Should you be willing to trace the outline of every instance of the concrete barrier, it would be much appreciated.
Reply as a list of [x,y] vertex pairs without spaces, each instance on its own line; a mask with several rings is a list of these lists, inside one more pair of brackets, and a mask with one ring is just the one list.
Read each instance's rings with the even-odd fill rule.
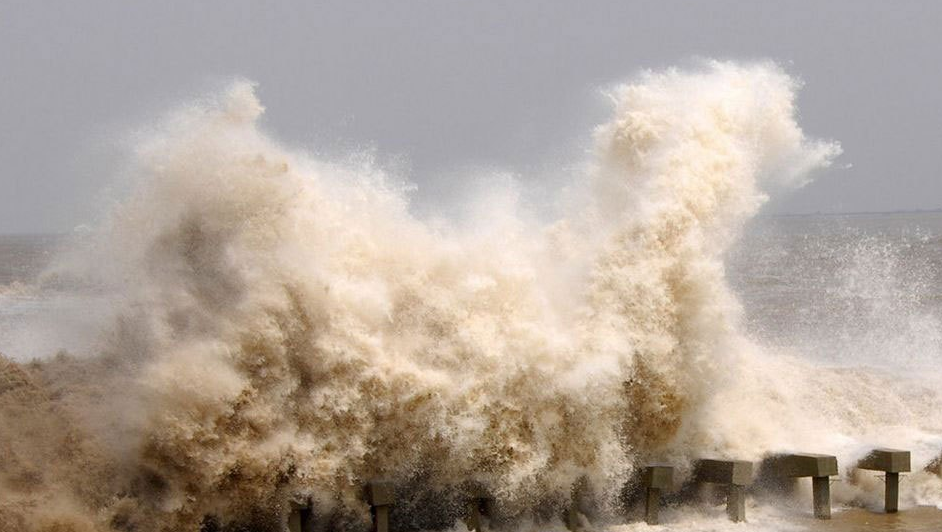
[[592,505],[592,493],[587,478],[583,477],[578,480],[571,488],[571,498],[570,503],[563,515],[563,520],[568,530],[577,531],[584,529],[587,524],[592,513],[590,509]]
[[753,466],[751,462],[745,461],[719,460],[713,459],[702,459],[695,463],[693,478],[695,482],[719,484],[726,486],[727,492],[727,515],[732,522],[740,522],[745,521],[745,487],[751,483]]
[[583,517],[576,504],[571,504],[566,510],[563,516],[563,520],[567,530],[575,532],[583,529],[582,522],[583,524]]
[[371,507],[371,511],[374,525],[373,532],[389,532],[389,515],[390,507],[395,501],[395,493],[394,488],[391,482],[378,480],[375,480],[368,483],[366,489],[367,502]]
[[483,532],[482,516],[493,517],[492,509],[494,500],[486,490],[479,486],[475,485],[468,490],[469,494],[467,501],[464,520],[467,528],[472,531],[479,532]]
[[314,516],[310,503],[292,503],[292,508],[288,520],[288,532],[314,532]]
[[646,467],[643,477],[643,483],[646,490],[645,507],[645,521],[650,525],[659,524],[659,511],[661,496],[663,492],[671,490],[673,486],[673,467],[661,464],[651,465]]
[[763,462],[762,469],[771,476],[781,478],[812,477],[813,505],[814,516],[819,519],[830,519],[831,515],[830,502],[829,477],[838,474],[838,469],[836,457],[829,455],[798,453],[794,454],[780,454],[771,456]]
[[899,486],[899,472],[911,472],[911,456],[909,451],[890,449],[875,449],[856,465],[860,469],[881,471],[885,473],[885,513],[894,513],[898,511]]

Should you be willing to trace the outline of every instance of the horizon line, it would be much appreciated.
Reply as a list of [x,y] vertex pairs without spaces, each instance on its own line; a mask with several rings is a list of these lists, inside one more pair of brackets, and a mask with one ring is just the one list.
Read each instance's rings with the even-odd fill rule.
[[[942,207],[933,207],[935,208],[912,209],[904,209],[880,211],[828,211],[768,213],[758,213],[755,218],[778,217],[826,216],[882,215],[901,214],[942,213]],[[63,231],[22,231],[10,232],[0,230],[0,236],[64,236],[78,232],[74,229]],[[82,227],[82,224],[75,227]]]
[[875,210],[845,211],[817,211],[773,213],[759,213],[756,217],[785,217],[808,216],[841,216],[864,215],[912,214],[925,213],[937,213],[942,212],[942,207],[934,207],[932,208],[908,209],[886,210],[885,211]]

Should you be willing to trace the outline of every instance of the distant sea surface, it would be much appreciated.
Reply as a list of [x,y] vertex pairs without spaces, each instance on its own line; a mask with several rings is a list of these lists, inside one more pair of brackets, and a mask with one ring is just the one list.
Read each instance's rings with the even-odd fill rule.
[[30,283],[34,281],[36,276],[54,259],[56,250],[69,238],[65,235],[33,234],[20,234],[6,235],[0,234],[0,286],[9,285],[15,282]]
[[[942,213],[936,212],[836,215],[768,216],[753,219],[727,258],[727,278],[742,302],[742,327],[761,343],[833,365],[885,365],[904,369],[937,366],[942,359]],[[19,360],[49,356],[59,349],[84,351],[93,344],[96,331],[88,330],[103,313],[99,296],[70,292],[62,287],[43,287],[41,274],[56,261],[57,251],[69,243],[69,235],[0,235],[0,351]]]
[[101,319],[108,307],[100,294],[91,294],[66,288],[56,283],[45,282],[43,274],[59,260],[60,252],[72,241],[70,235],[33,234],[0,235],[0,354],[21,361],[49,357],[61,350],[86,353],[91,351],[100,331]]

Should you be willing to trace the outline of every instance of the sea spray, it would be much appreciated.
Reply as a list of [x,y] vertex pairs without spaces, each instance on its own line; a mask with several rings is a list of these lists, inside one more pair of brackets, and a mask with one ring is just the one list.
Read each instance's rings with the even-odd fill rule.
[[[574,482],[588,482],[604,512],[612,513],[620,491],[641,460],[667,457],[681,464],[706,451],[755,459],[768,447],[817,442],[799,430],[805,387],[790,394],[774,378],[801,384],[815,368],[785,363],[740,335],[738,303],[724,280],[724,253],[772,189],[802,184],[809,171],[829,164],[839,151],[837,144],[807,140],[795,122],[795,82],[775,65],[713,62],[691,71],[648,72],[610,92],[616,115],[595,132],[595,152],[584,173],[573,177],[563,216],[543,226],[520,214],[512,201],[474,210],[491,216],[478,232],[427,224],[409,214],[406,194],[368,160],[353,164],[322,161],[277,145],[256,124],[263,110],[250,83],[238,82],[222,94],[190,105],[167,118],[137,147],[131,167],[138,185],[98,232],[98,243],[56,276],[73,275],[111,295],[116,317],[102,332],[101,354],[90,358],[63,357],[34,367],[51,393],[29,417],[66,434],[50,448],[32,446],[38,432],[6,413],[0,439],[15,459],[0,465],[6,496],[0,503],[0,522],[25,529],[59,526],[106,530],[193,530],[209,514],[219,522],[278,526],[292,500],[311,497],[319,515],[333,515],[337,527],[362,528],[367,515],[359,490],[366,479],[379,476],[437,493],[441,512],[465,482],[476,481],[497,496],[508,515],[566,505]],[[45,461],[64,473],[30,477]],[[767,412],[783,413],[782,424],[768,423]],[[757,372],[778,368],[775,378]]]

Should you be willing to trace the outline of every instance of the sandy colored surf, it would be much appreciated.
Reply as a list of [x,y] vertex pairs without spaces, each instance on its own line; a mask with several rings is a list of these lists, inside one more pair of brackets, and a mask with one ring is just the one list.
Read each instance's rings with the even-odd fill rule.
[[820,521],[809,517],[796,521],[804,526],[806,530],[835,532],[869,530],[894,531],[939,531],[942,527],[942,511],[934,507],[915,507],[893,514],[878,513],[864,509],[850,509],[833,513],[832,520]]

